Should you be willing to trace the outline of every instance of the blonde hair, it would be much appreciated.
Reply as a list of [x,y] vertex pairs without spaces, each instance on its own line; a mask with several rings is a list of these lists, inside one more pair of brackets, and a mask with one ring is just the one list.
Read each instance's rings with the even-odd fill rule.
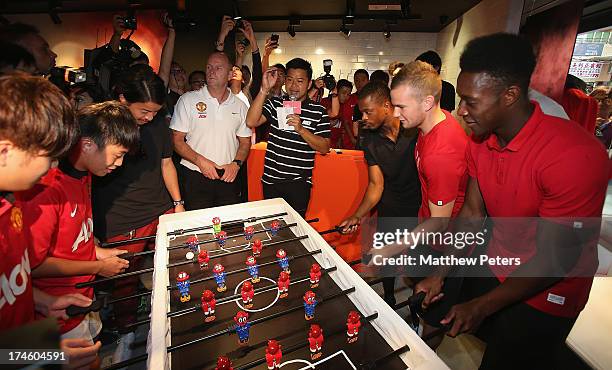
[[392,90],[402,85],[407,85],[414,89],[420,98],[424,98],[427,96],[433,96],[437,104],[440,100],[442,85],[440,77],[434,68],[430,64],[420,61],[412,61],[402,67],[402,68],[393,78],[391,86]]

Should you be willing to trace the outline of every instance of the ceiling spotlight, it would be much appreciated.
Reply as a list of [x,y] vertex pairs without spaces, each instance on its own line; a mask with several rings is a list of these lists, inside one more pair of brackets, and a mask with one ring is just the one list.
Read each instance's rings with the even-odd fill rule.
[[391,36],[391,32],[389,30],[385,30],[383,33],[385,39],[388,40],[389,40]]
[[347,38],[350,37],[351,31],[349,28],[347,28],[345,24],[343,24],[340,29],[340,32],[346,36]]
[[289,25],[287,29],[287,33],[293,38],[297,35],[296,34],[294,26],[290,25]]

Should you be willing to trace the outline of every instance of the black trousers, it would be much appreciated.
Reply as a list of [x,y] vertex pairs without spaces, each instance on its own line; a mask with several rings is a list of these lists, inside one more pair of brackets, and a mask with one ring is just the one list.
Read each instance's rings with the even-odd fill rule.
[[[554,369],[568,369],[563,361],[564,355],[568,350],[565,341],[574,324],[576,318],[557,317],[538,310],[520,301],[493,314],[485,319],[474,334],[488,344],[486,348],[479,370]],[[496,277],[477,277],[453,278],[447,279],[448,287],[444,287],[445,295],[443,299],[431,307],[432,309],[439,304],[447,311],[455,304],[468,301],[484,294],[496,288],[500,284]],[[437,306],[434,312],[426,312],[424,320],[435,327],[445,315]],[[453,292],[447,296],[448,291]]]
[[284,182],[282,183],[269,185],[264,183],[263,186],[264,199],[282,198],[303,217],[305,217],[309,202],[312,185],[305,180],[297,180],[299,181]]
[[233,183],[229,183],[219,180],[211,180],[207,178],[199,172],[191,170],[186,167],[181,165],[179,170],[181,193],[185,203],[185,210],[193,210],[240,203],[240,179],[238,175]]

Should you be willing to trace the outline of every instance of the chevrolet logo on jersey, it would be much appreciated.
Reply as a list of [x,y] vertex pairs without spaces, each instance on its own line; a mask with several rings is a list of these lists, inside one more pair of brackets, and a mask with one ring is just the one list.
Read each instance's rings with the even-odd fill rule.
[[13,267],[9,275],[4,274],[0,275],[0,310],[7,302],[10,306],[14,304],[18,296],[24,293],[27,287],[31,270],[27,248],[22,256],[21,263]]
[[88,219],[83,221],[81,227],[81,229],[77,238],[74,242],[72,246],[72,252],[75,252],[81,242],[88,242],[91,237],[92,237],[93,229],[93,222],[92,218],[88,218]]

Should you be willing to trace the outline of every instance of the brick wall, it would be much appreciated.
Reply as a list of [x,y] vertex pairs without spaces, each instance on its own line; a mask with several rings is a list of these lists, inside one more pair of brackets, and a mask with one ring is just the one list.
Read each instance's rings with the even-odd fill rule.
[[[271,55],[270,64],[285,63],[295,57],[303,57],[312,63],[315,77],[322,75],[323,71],[322,60],[327,59],[333,59],[332,73],[337,79],[347,78],[352,82],[352,76],[355,70],[364,68],[370,72],[378,69],[387,70],[389,63],[396,60],[405,61],[413,60],[421,53],[436,47],[437,33],[408,33],[392,32],[390,40],[385,40],[382,32],[354,32],[348,39],[338,32],[298,32],[293,40],[286,32],[280,33],[279,50]],[[269,33],[256,33],[258,44],[262,48]],[[250,60],[246,60],[247,64],[251,64]]]

